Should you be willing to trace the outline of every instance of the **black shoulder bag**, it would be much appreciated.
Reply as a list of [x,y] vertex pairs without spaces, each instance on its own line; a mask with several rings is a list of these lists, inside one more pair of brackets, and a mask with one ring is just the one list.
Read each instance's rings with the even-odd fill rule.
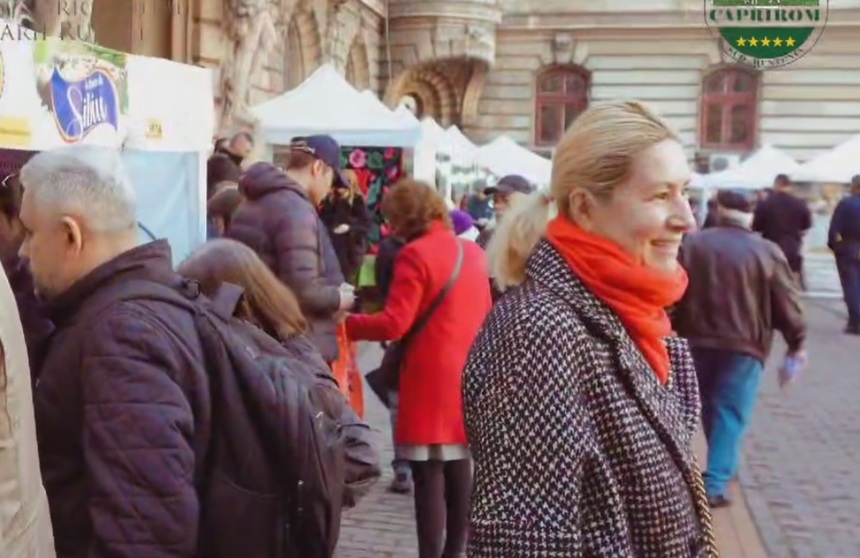
[[407,333],[397,342],[393,344],[386,350],[381,363],[378,368],[368,373],[365,377],[369,386],[386,407],[390,407],[389,395],[399,390],[399,379],[404,355],[408,345],[427,324],[434,313],[440,306],[460,275],[464,256],[464,249],[458,238],[458,256],[453,272],[447,283],[431,303],[424,314],[419,317]]

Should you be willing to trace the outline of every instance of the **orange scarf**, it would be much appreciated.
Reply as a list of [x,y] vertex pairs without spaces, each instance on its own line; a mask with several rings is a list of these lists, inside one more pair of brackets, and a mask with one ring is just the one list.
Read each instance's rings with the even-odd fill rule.
[[573,271],[589,290],[616,313],[660,381],[665,385],[670,375],[670,359],[662,338],[671,335],[672,329],[666,309],[681,299],[689,281],[686,272],[679,266],[676,272],[669,274],[657,272],[637,262],[619,246],[610,240],[587,232],[565,217],[558,217],[549,223],[547,234],[548,240],[567,262]]

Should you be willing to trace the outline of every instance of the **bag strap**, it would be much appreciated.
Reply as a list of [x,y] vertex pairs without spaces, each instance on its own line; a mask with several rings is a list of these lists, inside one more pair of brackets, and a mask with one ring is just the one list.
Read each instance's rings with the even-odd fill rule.
[[[83,316],[87,317],[96,315],[114,303],[127,301],[138,300],[156,301],[181,307],[196,314],[195,303],[201,295],[200,286],[196,281],[186,279],[179,281],[174,285],[169,285],[146,279],[132,279],[118,282],[99,292],[95,296],[95,300],[87,303]],[[216,294],[210,299],[211,304],[207,305],[208,309],[224,319],[232,317],[244,293],[243,287],[223,282]]]
[[401,346],[404,346],[412,340],[427,324],[434,313],[440,306],[456,282],[460,275],[464,258],[464,251],[462,242],[457,238],[458,254],[454,269],[451,276],[445,285],[439,293],[433,300],[425,312],[416,321],[407,333],[403,337],[400,341]]
[[[223,355],[225,348],[217,327],[207,315],[208,311],[226,320],[232,317],[244,291],[240,286],[224,283],[210,300],[211,304],[201,305],[199,282],[184,279],[173,286],[146,279],[130,279],[110,286],[95,295],[97,299],[87,304],[83,316],[93,317],[114,303],[128,301],[156,301],[184,309],[192,314],[196,330],[203,348],[205,361],[204,365],[209,379],[213,403],[218,385],[211,385],[218,380],[213,368],[224,364],[215,355]],[[194,478],[198,493],[202,496],[211,471],[213,447],[211,442],[215,440],[215,417],[217,410],[213,405],[212,413],[213,417],[212,438],[209,444],[202,442],[193,444],[196,461]]]

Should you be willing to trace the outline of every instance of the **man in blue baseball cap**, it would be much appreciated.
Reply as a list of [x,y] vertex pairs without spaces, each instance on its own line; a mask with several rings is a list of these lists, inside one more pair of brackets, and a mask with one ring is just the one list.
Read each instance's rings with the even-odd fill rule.
[[240,179],[239,188],[244,200],[232,216],[226,236],[252,247],[286,286],[294,291],[309,322],[310,330],[307,335],[327,362],[331,363],[339,357],[336,333],[336,317],[340,312],[351,309],[354,303],[354,292],[344,279],[331,239],[317,213],[318,206],[335,184],[348,184],[340,170],[340,147],[334,139],[326,135],[293,138],[284,170],[260,161],[249,167]]
[[[312,165],[310,169],[312,177],[318,176],[323,179],[320,183],[326,183],[324,174],[330,168],[333,176],[326,184],[330,186],[349,188],[350,184],[344,175],[341,167],[340,146],[335,139],[328,135],[313,135],[315,136],[297,137],[292,139],[289,147],[290,153],[306,153],[314,158],[316,166]],[[296,170],[291,168],[290,162],[292,158],[288,157],[286,171]],[[314,203],[319,203],[328,193],[327,189],[320,199]]]

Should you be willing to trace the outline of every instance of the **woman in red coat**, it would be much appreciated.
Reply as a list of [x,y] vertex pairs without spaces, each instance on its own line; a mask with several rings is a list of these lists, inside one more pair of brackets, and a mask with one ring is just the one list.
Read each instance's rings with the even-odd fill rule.
[[453,277],[462,248],[462,263],[452,286],[425,325],[409,342],[401,366],[398,416],[395,438],[412,467],[420,558],[454,558],[462,555],[465,549],[471,488],[471,461],[462,416],[461,379],[470,348],[492,304],[489,288],[487,264],[482,250],[474,243],[458,239],[453,232],[445,202],[432,187],[420,182],[405,180],[395,185],[383,200],[382,211],[396,236],[410,240],[396,257],[393,282],[383,311],[370,315],[350,315],[346,322],[347,331],[352,340],[393,341],[401,339],[424,313]]

